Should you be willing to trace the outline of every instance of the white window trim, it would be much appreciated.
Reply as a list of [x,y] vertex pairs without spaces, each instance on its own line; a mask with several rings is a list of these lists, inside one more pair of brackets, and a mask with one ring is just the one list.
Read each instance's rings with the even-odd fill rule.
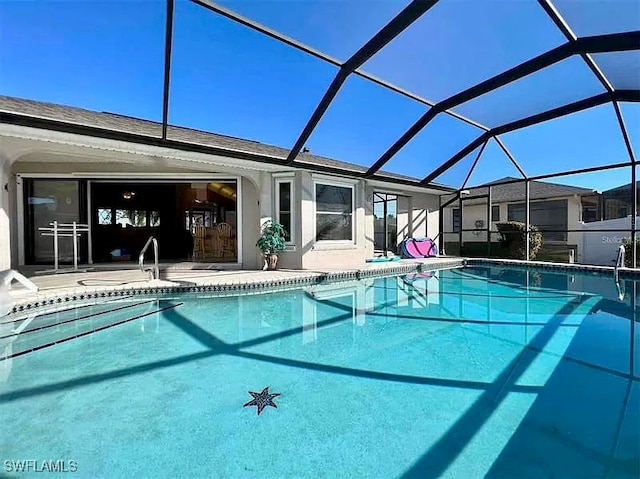
[[[314,175],[313,180],[313,236],[314,244],[319,245],[354,246],[356,243],[356,219],[355,196],[356,192],[355,187],[357,180],[343,180],[329,177],[325,177],[318,175]],[[351,232],[352,240],[317,240],[317,206],[316,202],[317,188],[318,184],[347,188],[351,189],[351,214],[352,218],[351,225],[352,225]]]
[[291,248],[285,248],[288,250],[295,250],[296,239],[295,235],[296,225],[295,194],[295,178],[293,174],[289,175],[279,175],[275,177],[275,192],[274,196],[275,202],[274,215],[277,221],[280,222],[280,184],[286,183],[290,183],[290,206],[289,210],[290,214],[290,241],[286,242],[286,245]]

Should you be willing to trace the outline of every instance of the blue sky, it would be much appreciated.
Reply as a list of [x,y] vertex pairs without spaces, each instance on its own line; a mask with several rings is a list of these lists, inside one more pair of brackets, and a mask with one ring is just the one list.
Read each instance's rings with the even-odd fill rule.
[[[27,1],[0,0],[0,94],[36,99],[156,120],[161,120],[165,3],[157,0]],[[336,68],[218,16],[185,0],[177,0],[172,71],[170,123],[291,147],[336,72]],[[442,99],[564,42],[564,38],[534,0],[490,1],[491,9],[482,7],[487,2],[455,1],[441,2],[365,65],[362,69],[434,101]],[[427,108],[356,76],[349,78],[307,144],[314,153],[363,165],[372,164]],[[361,0],[286,1],[229,0],[220,3],[344,61],[407,3],[393,0],[373,0],[363,9]],[[627,155],[611,104],[502,136],[505,143],[528,174],[533,175],[626,161]],[[464,104],[458,111],[490,127],[604,91],[581,60],[574,57],[544,71]],[[479,135],[481,130],[446,115],[440,115],[384,168],[421,178]],[[609,13],[593,7],[607,30],[600,31],[584,8],[576,11],[574,3],[560,0],[557,7],[577,24],[576,31],[590,34],[639,28],[632,16],[637,3],[621,1]],[[470,181],[473,185],[518,173],[493,141],[486,149]],[[555,180],[604,190],[630,181],[629,169]],[[636,51],[628,55],[603,57],[615,83],[628,84],[629,79],[619,67],[640,59]],[[624,117],[633,135],[636,151],[640,152],[640,111],[637,105],[622,105]],[[475,156],[471,155],[437,180],[459,187]]]

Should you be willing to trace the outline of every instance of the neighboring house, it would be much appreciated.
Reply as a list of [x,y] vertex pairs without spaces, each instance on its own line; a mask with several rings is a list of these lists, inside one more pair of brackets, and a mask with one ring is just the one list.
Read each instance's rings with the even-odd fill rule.
[[[602,192],[600,199],[601,221],[586,222],[583,226],[584,230],[582,248],[583,254],[581,259],[588,264],[611,266],[615,264],[617,258],[618,250],[624,239],[630,240],[632,234],[628,230],[632,227],[633,203],[633,189],[631,183]],[[636,231],[640,228],[640,218],[636,215]],[[638,191],[638,198],[640,198],[640,183],[636,182],[636,187]],[[632,254],[629,250],[626,254]]]
[[[602,220],[610,220],[627,217],[632,215],[633,193],[631,183],[608,190],[602,192],[601,198]],[[640,197],[640,182],[636,182],[636,188]]]
[[[480,242],[487,242],[486,227],[488,221],[487,196],[491,188],[491,230],[497,232],[496,223],[508,221],[525,221],[526,210],[525,205],[525,182],[502,184],[515,178],[508,177],[463,191],[462,212],[458,201],[444,209],[443,220],[445,234],[445,242],[459,242],[458,232],[463,228],[463,243]],[[598,191],[585,188],[539,181],[531,181],[529,185],[530,205],[530,223],[537,226],[542,230],[554,230],[581,229],[581,222],[597,218],[598,212]],[[562,247],[580,245],[580,232],[547,231],[542,233],[544,244]],[[491,242],[498,242],[499,234],[492,234]],[[486,231],[464,231],[474,229]]]
[[[287,246],[278,263],[284,268],[318,268],[361,264],[386,242],[389,251],[406,236],[437,236],[439,195],[453,190],[439,185],[420,186],[417,179],[381,172],[370,178],[362,178],[367,168],[314,155],[308,152],[301,153],[291,165],[286,160],[289,150],[253,141],[169,125],[166,141],[161,139],[161,124],[114,114],[41,102],[0,96],[0,270],[31,264],[53,263],[53,238],[42,235],[40,229],[55,221],[88,223],[90,231],[80,239],[80,262],[97,263],[134,260],[149,236],[158,237],[161,261],[192,261],[222,267],[252,269],[261,267],[261,256],[255,245],[261,225],[270,218],[281,222],[287,230]],[[67,238],[60,238],[60,259],[71,261],[72,242]]]

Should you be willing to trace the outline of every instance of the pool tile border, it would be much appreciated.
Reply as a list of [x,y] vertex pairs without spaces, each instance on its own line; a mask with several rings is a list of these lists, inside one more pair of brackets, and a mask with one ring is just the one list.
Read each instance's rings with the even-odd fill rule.
[[[530,269],[540,269],[558,271],[590,272],[597,273],[607,273],[613,275],[615,267],[564,263],[554,263],[538,261],[530,261],[506,259],[482,258],[463,258],[463,266],[489,266],[493,265],[514,266]],[[620,268],[619,275],[621,278],[632,279],[640,279],[640,269]]]
[[[49,308],[58,308],[64,305],[80,302],[106,299],[111,300],[161,294],[206,293],[215,297],[235,296],[239,294],[258,294],[268,292],[286,291],[316,284],[333,283],[427,271],[437,269],[456,268],[462,266],[508,266],[529,269],[533,268],[554,271],[565,271],[607,273],[613,274],[614,267],[558,263],[486,258],[452,258],[448,260],[443,259],[435,263],[414,262],[402,263],[393,266],[326,272],[301,271],[287,272],[290,277],[280,278],[262,278],[245,280],[241,278],[215,278],[204,284],[185,286],[156,285],[104,287],[100,289],[85,289],[64,294],[54,291],[33,299],[25,299],[17,302],[12,309],[0,322],[11,320],[13,316]],[[620,268],[620,277],[628,279],[640,279],[640,269],[632,269]]]
[[212,281],[207,284],[184,286],[157,285],[105,287],[99,290],[89,289],[61,294],[55,291],[30,300],[25,299],[16,303],[8,314],[0,320],[0,323],[10,320],[15,320],[14,316],[47,308],[56,308],[60,306],[79,302],[106,299],[121,299],[125,297],[135,298],[148,295],[194,293],[206,293],[218,297],[286,291],[317,284],[336,283],[375,277],[393,276],[408,273],[459,267],[463,265],[463,257],[433,263],[413,262],[401,263],[396,266],[325,272],[302,271],[286,272],[291,277],[279,278],[262,278],[245,280],[240,278],[223,279],[212,277]]

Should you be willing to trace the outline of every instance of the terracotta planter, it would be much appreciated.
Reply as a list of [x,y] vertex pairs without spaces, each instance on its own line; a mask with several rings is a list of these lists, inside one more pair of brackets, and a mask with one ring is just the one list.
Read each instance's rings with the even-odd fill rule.
[[264,265],[263,270],[276,270],[277,266],[278,256],[274,254],[263,255],[264,259]]

